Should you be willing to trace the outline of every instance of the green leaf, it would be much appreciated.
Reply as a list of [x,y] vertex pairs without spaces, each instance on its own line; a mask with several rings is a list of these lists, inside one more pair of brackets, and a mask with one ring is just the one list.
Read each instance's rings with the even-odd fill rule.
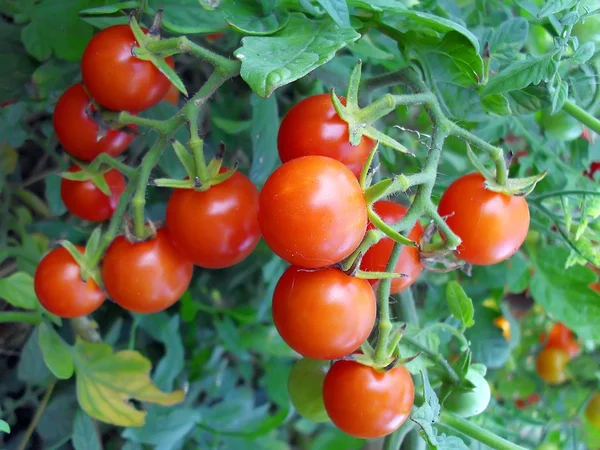
[[[3,21],[0,30],[0,56],[3,62],[0,66],[0,102],[4,102],[17,99],[24,94],[26,85],[36,67],[35,62],[28,54],[21,42],[20,35],[22,27],[17,26]],[[6,130],[4,128],[3,120],[0,120],[0,142],[7,142],[11,143],[6,137]],[[6,107],[0,110],[0,116],[2,116]],[[21,146],[20,145],[13,145],[15,148]]]
[[163,9],[163,18],[162,25],[170,31],[180,34],[190,34],[209,33],[221,30],[228,26],[220,9],[210,10],[203,8],[198,0],[150,0],[149,5],[155,12],[159,9]]
[[248,2],[233,0],[229,0],[220,7],[228,23],[236,30],[246,34],[255,35],[266,35],[273,34],[287,25],[290,15],[286,8],[276,8],[267,13],[263,11],[263,8],[256,2]]
[[[440,341],[439,335],[433,331],[427,329],[421,330],[414,325],[408,324],[405,333],[406,336],[410,336],[428,349],[434,354],[439,351]],[[423,354],[406,364],[406,367],[412,375],[416,375],[427,368],[435,365],[436,363],[425,354]],[[410,358],[416,354],[421,350],[411,345],[407,340],[400,340],[400,356],[403,358]]]
[[172,408],[157,407],[151,406],[148,410],[146,422],[142,427],[130,428],[126,429],[123,433],[123,437],[145,444],[155,446],[154,448],[171,448],[176,447],[176,443],[182,440],[197,424],[201,419],[201,413],[197,409],[176,407]]
[[531,85],[520,91],[513,91],[506,93],[514,103],[511,109],[518,114],[524,114],[545,109],[551,106],[551,99],[545,85],[539,84],[541,85]]
[[47,59],[51,56],[52,50],[51,42],[43,35],[44,29],[31,22],[21,30],[21,38],[27,52],[39,61],[43,61]]
[[265,99],[253,94],[251,98],[252,112],[252,127],[251,134],[253,154],[252,164],[249,175],[252,181],[258,185],[262,185],[275,168],[279,161],[277,146],[277,137],[279,125],[279,119],[276,95]]
[[463,35],[455,31],[451,31],[445,35],[443,39],[439,45],[430,51],[443,54],[456,66],[468,81],[464,80],[461,84],[466,87],[473,84],[477,84],[483,75],[483,62],[481,57],[475,49],[469,45],[468,39]]
[[229,134],[237,134],[247,130],[252,126],[252,120],[234,120],[223,118],[213,115],[212,114],[211,119],[214,125]]
[[504,69],[491,79],[484,89],[482,95],[490,95],[522,89],[532,84],[539,84],[542,80],[546,81],[553,75],[557,67],[556,63],[552,58],[550,54],[542,57],[529,57],[524,60],[515,62]]
[[562,108],[564,104],[568,98],[569,87],[567,82],[563,80],[562,81],[558,75],[557,79],[559,80],[558,86],[552,94],[552,115],[563,109]]
[[458,282],[454,281],[450,281],[447,285],[446,290],[447,303],[452,314],[464,324],[462,325],[466,328],[472,327],[474,324],[473,315],[474,317],[474,310],[472,301],[466,294]]
[[0,432],[9,433],[11,432],[10,427],[6,421],[0,419]]
[[33,310],[37,309],[39,305],[34,289],[34,281],[32,276],[24,272],[17,272],[0,280],[0,298],[14,306],[19,308]]
[[99,441],[97,432],[92,419],[85,412],[78,410],[76,414],[73,426],[72,443],[75,450],[101,450],[101,445]]
[[38,341],[36,333],[31,333],[20,353],[20,357],[17,369],[17,375],[18,379],[29,384],[40,386],[46,385],[49,379],[53,376],[44,361]]
[[471,348],[473,355],[473,360],[484,365],[492,369],[503,367],[510,355],[510,349],[509,344],[502,334],[501,329],[494,325],[494,320],[499,316],[497,310],[485,307],[480,302],[475,309],[474,318],[475,322],[474,326],[465,331],[465,335],[471,343]]
[[73,353],[77,378],[76,384],[78,401],[83,410],[92,417],[98,420],[118,426],[142,426],[145,421],[146,412],[138,410],[131,405],[130,399],[146,402],[155,403],[168,406],[181,402],[184,398],[184,392],[180,390],[169,393],[160,391],[150,380],[149,375],[151,368],[151,362],[136,351],[125,350],[114,353],[108,344],[93,344],[78,340],[75,345]]
[[529,29],[529,25],[528,21],[521,17],[516,17],[503,22],[496,28],[489,42],[491,55],[496,57],[499,55],[506,57],[510,57],[519,52],[527,39]]
[[507,98],[502,94],[495,94],[484,97],[480,100],[482,104],[486,110],[494,114],[502,116],[507,116],[511,114],[510,104]]
[[336,52],[349,43],[358,39],[361,36],[352,29],[341,30],[330,20],[322,20],[316,21],[307,19],[303,14],[293,13],[287,26],[274,35],[263,37],[246,37],[242,39],[243,46],[235,51],[235,56],[242,61],[241,72],[242,77],[260,97],[269,97],[275,89],[301,78],[310,72],[333,58]]
[[340,28],[346,28],[350,27],[350,18],[349,14],[348,7],[346,0],[316,0],[325,10],[328,14]]
[[70,353],[70,348],[62,339],[50,325],[43,322],[38,326],[38,341],[45,363],[53,374],[60,379],[69,379],[72,375],[74,371],[74,366],[73,359]]
[[539,12],[537,16],[541,18],[549,16],[573,7],[578,3],[578,0],[548,0]]
[[574,64],[578,65],[583,64],[590,60],[594,54],[596,49],[594,42],[586,42],[578,48],[574,54],[572,55],[571,60]]
[[104,6],[88,8],[80,11],[80,14],[83,15],[87,14],[90,15],[101,15],[112,14],[123,10],[136,8],[140,3],[136,1],[125,1]]
[[534,260],[535,272],[530,285],[531,294],[536,302],[540,304],[555,320],[560,320],[569,328],[577,331],[578,335],[585,339],[600,343],[600,329],[597,325],[600,320],[600,295],[589,288],[590,284],[597,280],[592,270],[582,266],[576,266],[565,269],[565,265],[569,253],[565,248],[554,246],[548,246],[543,248]]
[[27,137],[27,133],[23,127],[22,123],[24,118],[25,112],[24,104],[17,103],[16,104],[8,105],[0,109],[0,143],[6,144],[14,148],[18,148],[22,146]]
[[61,197],[60,190],[61,178],[56,174],[50,174],[45,180],[45,196],[48,206],[50,210],[53,215],[63,215],[66,211],[66,207],[63,202]]

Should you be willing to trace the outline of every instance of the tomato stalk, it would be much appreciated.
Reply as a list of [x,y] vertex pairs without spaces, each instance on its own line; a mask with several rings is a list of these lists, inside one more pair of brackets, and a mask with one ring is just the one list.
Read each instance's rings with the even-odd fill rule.
[[41,321],[41,315],[37,312],[6,311],[2,311],[0,314],[0,323],[11,323],[15,322],[28,323],[34,325],[38,325]]
[[563,111],[564,111],[591,129],[600,134],[600,120],[599,120],[578,106],[574,102],[567,100],[563,107]]

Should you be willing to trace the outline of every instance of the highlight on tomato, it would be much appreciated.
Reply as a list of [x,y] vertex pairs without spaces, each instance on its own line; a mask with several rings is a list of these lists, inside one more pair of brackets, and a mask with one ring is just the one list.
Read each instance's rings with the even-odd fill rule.
[[488,190],[484,187],[485,179],[480,173],[470,173],[459,178],[451,184],[443,194],[438,207],[438,211],[441,216],[446,218],[446,222],[453,232],[461,238],[461,243],[457,249],[457,256],[464,261],[476,265],[489,265],[496,264],[509,258],[518,250],[526,238],[529,227],[530,217],[528,205],[524,197],[511,196]]
[[304,357],[321,360],[329,360],[346,356],[359,348],[369,335],[375,323],[376,313],[376,301],[374,293],[370,285],[366,280],[352,277],[335,268],[329,268],[313,271],[306,270],[292,265],[282,275],[274,291],[272,307],[273,320],[280,335],[289,346]]
[[[122,174],[115,169],[112,169],[102,175],[111,192],[110,196],[106,195],[94,184],[92,180],[80,181],[62,178],[60,187],[61,197],[68,211],[72,214],[84,220],[95,222],[101,222],[110,219],[113,215],[118,205],[120,197],[126,187],[126,183]],[[77,172],[81,170],[78,166],[74,165],[69,168],[69,172]]]
[[111,298],[123,308],[136,313],[153,313],[161,311],[169,307],[179,300],[190,284],[193,270],[193,264],[182,256],[171,241],[171,237],[167,229],[162,228],[157,231],[155,236],[145,241],[132,243],[127,240],[125,236],[119,236],[111,243],[104,256],[102,263],[102,275],[106,290]]
[[[74,318],[83,316],[93,313],[104,301],[106,296],[91,277],[86,281],[82,280],[80,267],[68,250],[62,246],[50,251],[41,261],[37,267],[34,278],[34,288],[38,299],[44,308],[51,313],[63,318]],[[84,247],[76,246],[77,250],[83,254]]]
[[320,361],[307,358],[302,358],[294,363],[288,378],[287,386],[291,402],[301,416],[314,422],[325,422],[329,421],[329,417],[326,412],[323,400],[323,388],[325,377],[329,368],[329,361]]
[[[349,143],[348,123],[339,117],[334,107],[330,94],[318,94],[304,99],[292,107],[283,118],[279,129],[277,142],[280,159],[284,163],[296,158],[311,155],[318,155],[330,157],[339,161],[346,165],[358,178],[369,154],[375,145],[374,141],[366,136],[362,137],[359,145],[353,146]],[[338,97],[344,106],[346,102],[344,97]]]
[[[403,274],[407,276],[392,279],[390,293],[393,294],[400,292],[410,286],[417,280],[423,269],[422,265],[419,258],[419,251],[417,247],[408,247],[404,246],[401,251],[400,257],[395,267],[394,272],[398,274]],[[376,272],[385,272],[386,267],[394,245],[394,241],[390,237],[385,237],[376,244],[371,247],[363,256],[360,267],[362,270]],[[385,200],[380,200],[373,205],[374,211],[388,224],[394,224],[402,219],[406,213],[407,208],[400,204]],[[421,239],[423,233],[423,229],[420,223],[417,223],[409,233],[408,238],[418,243]],[[375,226],[369,223],[368,229],[373,229]],[[377,280],[370,280],[373,285]]]
[[358,438],[373,439],[379,438],[390,434],[399,428],[409,417],[414,401],[414,386],[412,378],[407,369],[402,364],[387,371],[379,371],[371,367],[348,360],[339,360],[332,365],[325,378],[323,390],[323,397],[326,411],[333,423],[341,430],[350,435]]
[[[130,144],[135,136],[122,129],[109,129],[104,136],[98,139],[100,130],[98,125],[90,116],[95,109],[90,97],[81,83],[77,83],[70,87],[62,94],[57,103],[54,111],[53,122],[55,132],[60,143],[69,154],[83,161],[90,161],[102,153],[106,153],[113,157],[122,153]],[[132,124],[129,128],[136,128]]]
[[261,232],[267,244],[281,258],[294,265],[306,268],[320,268],[335,264],[347,257],[357,248],[365,234],[368,222],[366,204],[362,190],[355,176],[345,165],[334,159],[322,156],[306,156],[289,161],[274,171],[265,183],[260,193],[258,218]]

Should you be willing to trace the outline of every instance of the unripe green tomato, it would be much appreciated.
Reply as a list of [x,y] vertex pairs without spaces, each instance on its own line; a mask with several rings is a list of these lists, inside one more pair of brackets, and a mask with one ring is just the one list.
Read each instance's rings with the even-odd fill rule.
[[554,48],[554,43],[553,38],[546,28],[540,25],[530,25],[529,32],[526,44],[527,47],[530,52],[535,55],[541,55],[545,54]]
[[584,23],[580,22],[575,25],[572,30],[572,35],[576,36],[579,41],[579,46],[588,42],[594,42],[596,49],[597,53],[600,49],[600,15],[596,14],[586,18]]
[[536,450],[560,450],[560,449],[556,444],[552,443],[545,443],[536,448],[538,449]]
[[545,110],[541,113],[540,124],[544,129],[547,136],[555,140],[564,141],[572,141],[578,138],[581,134],[583,130],[581,123],[566,113],[562,111],[557,112],[555,115],[551,115],[549,110]]
[[466,392],[453,391],[444,402],[444,407],[449,411],[461,417],[468,418],[482,413],[487,407],[491,398],[491,391],[488,383],[480,373],[469,367],[465,378],[470,381],[475,386],[473,390]]
[[301,416],[315,422],[325,422],[330,420],[326,412],[323,400],[323,386],[325,377],[329,367],[329,361],[320,361],[304,358],[297,361],[294,365],[288,378],[288,390],[291,402]]

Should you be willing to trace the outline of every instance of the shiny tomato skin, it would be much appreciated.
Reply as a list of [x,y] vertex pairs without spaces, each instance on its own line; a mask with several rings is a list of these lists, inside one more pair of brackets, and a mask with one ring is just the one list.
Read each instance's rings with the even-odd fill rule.
[[580,350],[580,346],[577,341],[571,330],[563,324],[559,322],[554,325],[549,334],[547,340],[544,332],[540,337],[540,343],[545,343],[545,348],[557,348],[563,350],[568,354],[570,358],[573,358],[579,354]]
[[588,421],[596,428],[600,429],[600,393],[595,392],[590,400],[587,405],[585,411],[585,415]]
[[567,352],[558,348],[544,348],[538,355],[536,361],[536,369],[538,374],[546,383],[554,385],[562,384],[567,378],[565,369],[570,359]]
[[368,439],[374,439],[390,434],[401,426],[409,416],[414,402],[414,385],[410,374],[404,366],[398,366],[386,372],[379,372],[372,368],[353,361],[341,360],[334,363],[326,376],[323,391],[324,404],[327,412],[333,423],[340,429],[351,436]]
[[[376,143],[368,137],[363,137],[357,146],[352,146],[349,142],[348,123],[341,119],[335,110],[329,94],[319,94],[304,99],[291,108],[282,120],[278,134],[278,148],[280,159],[284,163],[296,158],[311,155],[318,155],[330,157],[339,161],[346,165],[358,178],[368,156]],[[345,105],[345,99],[340,97],[341,102]]]
[[[83,82],[91,96],[101,105],[108,109],[119,111],[137,112],[150,108],[161,100],[167,92],[172,83],[151,62],[139,59],[132,55],[132,48],[138,44],[128,24],[110,26],[102,30],[91,39],[84,52],[81,63]],[[174,67],[173,57],[167,57],[166,61],[170,67]]]
[[105,136],[98,140],[98,126],[92,118],[88,116],[86,109],[90,99],[81,83],[77,83],[66,90],[59,99],[54,110],[53,121],[54,129],[61,145],[69,154],[84,161],[90,161],[102,153],[106,153],[113,157],[122,153],[132,142],[133,136],[122,130],[110,129]]
[[257,189],[245,175],[236,171],[229,179],[202,192],[198,192],[191,189],[175,189],[167,204],[166,223],[175,244],[181,252],[197,266],[214,269],[229,267],[242,261],[254,250],[260,239],[260,231],[257,218],[259,193]]
[[[91,278],[84,282],[81,278],[80,267],[68,251],[63,247],[58,247],[49,252],[41,261],[38,266],[34,278],[34,287],[37,297],[44,308],[53,314],[63,318],[73,318],[88,315],[97,309],[104,301],[106,296]],[[83,254],[84,248],[77,246],[78,250]]]
[[123,308],[136,313],[153,313],[164,310],[179,300],[190,284],[193,270],[193,266],[175,247],[167,230],[163,228],[158,230],[155,237],[143,242],[131,243],[123,236],[117,237],[109,247],[103,259],[102,266],[102,274],[106,290],[111,298]]
[[[394,271],[396,273],[408,275],[405,277],[392,279],[390,293],[394,294],[399,292],[413,284],[418,278],[423,269],[423,267],[420,261],[418,248],[414,247],[403,247],[401,251],[400,257]],[[373,271],[384,272],[395,242],[390,238],[386,237],[370,248],[363,257],[360,268],[367,271]],[[388,224],[393,224],[401,220],[406,213],[407,208],[402,205],[389,201],[383,200],[375,203],[373,207],[376,213]],[[423,229],[421,225],[417,223],[408,235],[408,238],[418,243],[422,237]],[[371,224],[369,224],[369,230],[375,227]],[[377,280],[371,280],[373,284]]]
[[478,173],[471,173],[461,177],[451,184],[442,196],[439,204],[438,211],[441,216],[447,216],[446,221],[451,230],[463,240],[457,249],[459,258],[474,265],[491,265],[506,260],[517,251],[526,238],[529,226],[530,218],[527,202],[523,197],[510,196],[485,189],[483,176]]
[[[111,218],[118,204],[121,195],[124,191],[126,187],[126,183],[122,174],[115,169],[111,169],[103,175],[111,191],[111,195],[107,197],[91,180],[83,181],[70,180],[63,178],[61,181],[61,197],[68,211],[72,214],[84,220],[92,222],[101,222]],[[69,172],[76,172],[82,170],[78,167],[74,165],[69,168]]]
[[291,264],[306,268],[319,268],[335,264],[350,255],[358,246],[364,236],[368,222],[366,205],[361,188],[351,171],[337,160],[321,156],[305,156],[286,163],[273,172],[264,185],[260,194],[258,219],[260,228],[265,241],[276,254]]
[[327,268],[315,271],[307,271],[291,265],[284,273],[277,284],[273,295],[272,312],[275,325],[283,340],[293,349],[304,357],[320,360],[329,360],[342,357],[356,350],[368,337],[375,323],[376,313],[376,299],[370,284],[365,280],[348,276],[339,269]]

